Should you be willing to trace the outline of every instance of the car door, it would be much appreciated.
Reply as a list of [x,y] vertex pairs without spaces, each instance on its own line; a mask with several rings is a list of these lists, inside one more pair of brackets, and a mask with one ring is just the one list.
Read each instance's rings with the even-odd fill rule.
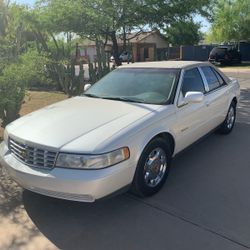
[[[205,85],[199,69],[196,67],[184,71],[181,76],[180,83],[179,91],[177,91],[176,114],[176,122],[174,126],[174,130],[176,142],[176,153],[180,151],[186,147],[191,144],[204,135],[209,131],[209,127],[207,125],[208,108],[206,105],[206,97],[205,95],[206,91],[206,87]],[[196,91],[204,93],[204,101],[197,103],[185,103],[184,100],[185,94],[191,91]]]
[[228,108],[229,99],[228,90],[228,86],[224,80],[217,71],[213,67],[207,66],[200,66],[201,72],[204,76],[208,89],[207,93],[205,93],[205,103],[207,107],[207,112],[208,118],[207,123],[210,129],[211,130],[215,128],[223,122],[226,116],[229,106]]

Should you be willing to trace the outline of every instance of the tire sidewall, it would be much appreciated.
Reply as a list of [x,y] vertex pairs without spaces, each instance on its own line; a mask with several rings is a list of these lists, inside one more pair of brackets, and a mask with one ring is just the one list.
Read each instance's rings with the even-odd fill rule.
[[[226,120],[228,117],[229,113],[231,109],[232,108],[233,108],[234,114],[234,121],[232,126],[229,130],[229,127],[228,129],[230,133],[233,129],[235,124],[236,118],[236,104],[235,103],[231,103],[231,104],[228,111],[227,117]],[[227,123],[226,126],[228,125]]]
[[[223,134],[229,134],[233,129],[235,125],[236,117],[236,103],[234,102],[233,101],[230,105],[229,109],[228,110],[226,118],[222,125],[220,129],[220,132]],[[234,112],[234,122],[231,128],[228,128],[228,124],[227,121],[230,110],[233,106]]]
[[[154,194],[159,191],[164,184],[168,176],[170,168],[171,162],[171,156],[168,144],[163,139],[159,138],[152,140],[145,148],[142,153],[139,159],[136,170],[133,182],[133,186],[136,190],[134,192],[140,196],[150,196]],[[154,149],[159,148],[159,147],[163,149],[166,155],[167,161],[167,168],[165,172],[164,176],[157,186],[153,187],[149,187],[145,182],[144,177],[144,167],[147,159],[149,155]]]

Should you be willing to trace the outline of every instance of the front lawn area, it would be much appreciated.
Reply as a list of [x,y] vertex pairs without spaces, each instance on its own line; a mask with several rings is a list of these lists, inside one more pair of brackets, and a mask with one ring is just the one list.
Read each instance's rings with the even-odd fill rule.
[[[21,109],[20,114],[22,116],[31,112],[39,109],[46,106],[57,102],[63,100],[67,98],[68,97],[64,94],[60,92],[45,92],[33,91],[29,91],[26,96],[24,100],[24,102]],[[3,136],[3,129],[4,128],[0,127],[0,141],[2,140]]]

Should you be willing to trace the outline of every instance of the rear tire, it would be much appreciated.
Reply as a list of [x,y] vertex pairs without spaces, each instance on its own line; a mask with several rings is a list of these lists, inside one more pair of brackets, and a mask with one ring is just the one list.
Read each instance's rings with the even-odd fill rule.
[[150,196],[156,193],[161,189],[165,182],[168,176],[171,162],[172,155],[167,142],[161,138],[156,138],[151,141],[146,147],[143,151],[138,162],[131,189],[132,193],[138,196],[143,197]]
[[236,102],[233,101],[230,106],[225,120],[224,121],[221,125],[219,129],[219,132],[222,134],[229,134],[233,129],[235,124],[236,116]]

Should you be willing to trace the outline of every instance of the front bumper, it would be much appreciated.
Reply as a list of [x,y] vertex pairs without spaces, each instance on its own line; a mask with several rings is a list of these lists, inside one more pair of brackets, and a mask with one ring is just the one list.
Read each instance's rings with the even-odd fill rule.
[[135,169],[135,165],[131,164],[129,160],[108,168],[97,170],[80,170],[74,169],[54,168],[50,170],[47,170],[32,168],[17,160],[11,153],[4,142],[0,146],[0,163],[7,171],[12,178],[20,185],[24,188],[44,195],[63,199],[86,202],[93,202],[97,199],[103,198],[128,185],[132,182]]

